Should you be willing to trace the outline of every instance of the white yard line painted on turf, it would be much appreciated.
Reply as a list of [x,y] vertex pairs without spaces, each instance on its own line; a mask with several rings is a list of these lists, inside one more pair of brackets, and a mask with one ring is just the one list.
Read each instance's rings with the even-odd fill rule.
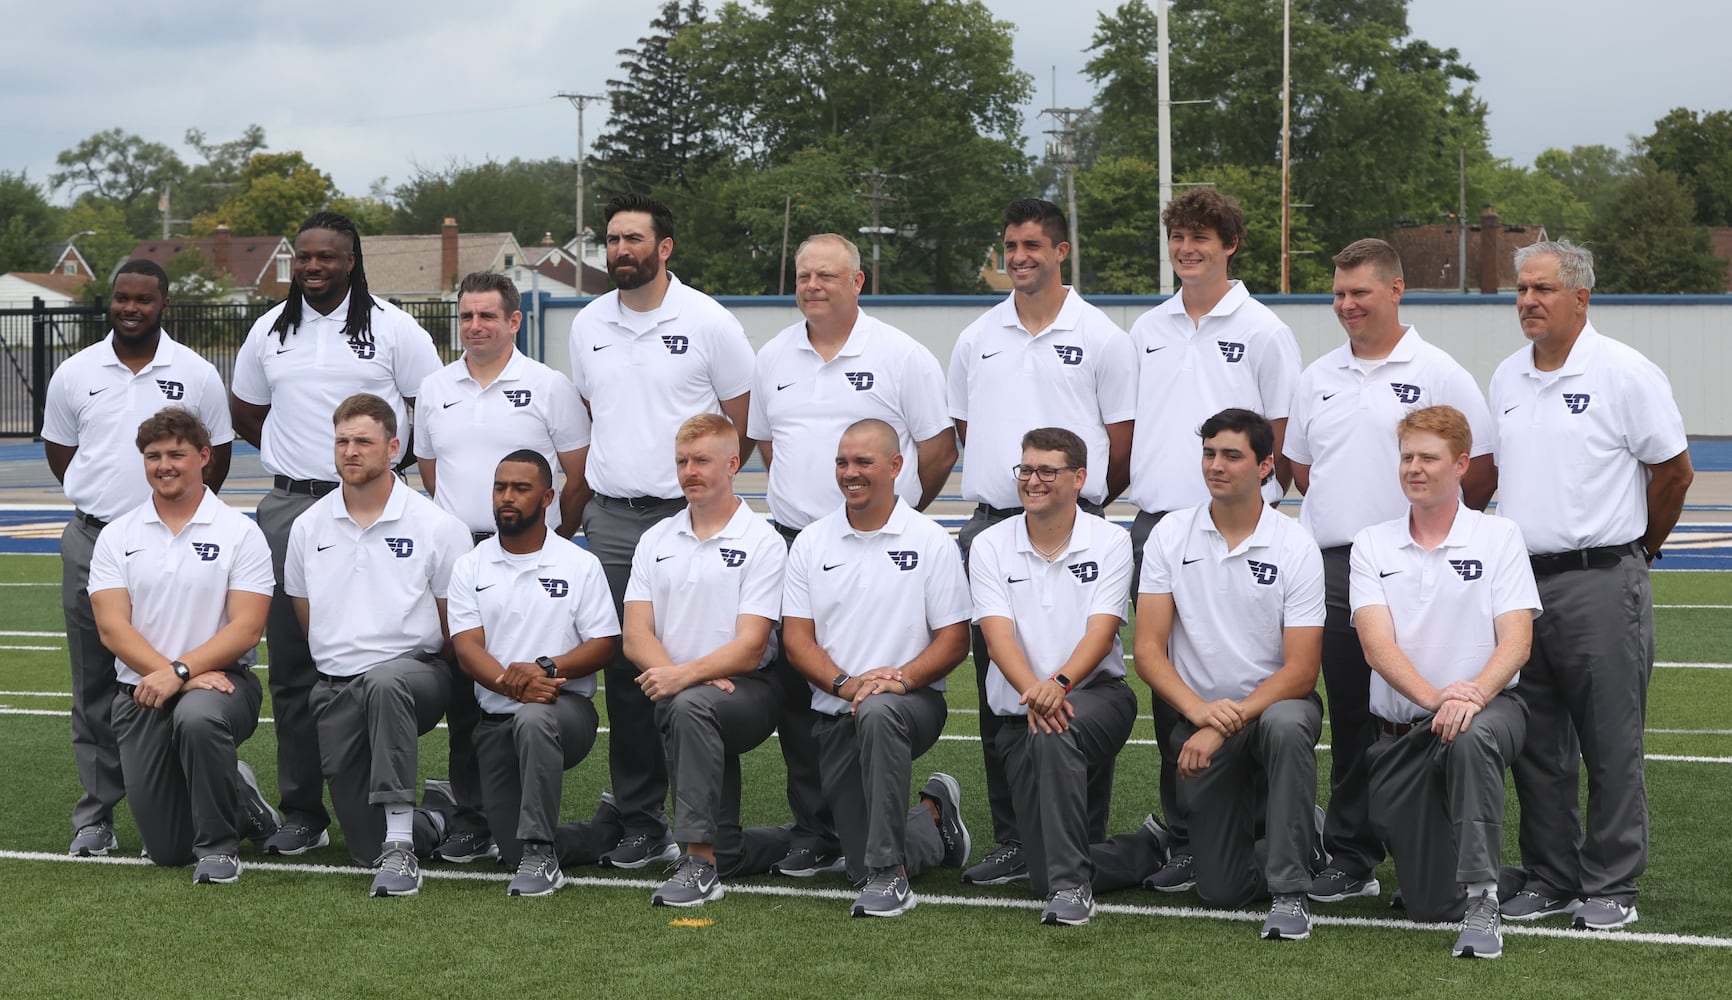
[[20,645],[0,645],[0,650],[11,651],[62,651],[64,647],[54,646]]
[[0,630],[0,637],[19,638],[53,638],[64,639],[66,633],[62,632],[28,631]]
[[[1732,938],[1629,931],[1594,933],[1559,927],[1514,926],[1505,923],[1505,935],[1554,938],[1581,941],[1691,946],[1709,948],[1732,948]],[[1254,911],[1218,911],[1199,908],[1102,903],[1097,910],[1109,914],[1248,923],[1261,922],[1267,914]],[[1038,912],[1045,905],[1039,900],[926,894],[917,895],[920,905]],[[776,885],[728,884],[728,894],[790,898],[823,899],[850,902],[857,898],[857,892],[843,889],[818,889]],[[1388,918],[1345,917],[1313,914],[1313,925],[1375,928],[1408,931],[1440,932],[1457,930],[1456,924],[1427,924]],[[349,866],[242,860],[246,871],[367,877],[375,872],[371,869]],[[0,860],[144,867],[152,865],[148,859],[128,857],[77,858],[58,853],[0,850]],[[567,875],[566,885],[606,889],[653,890],[661,884],[658,880]],[[507,882],[514,876],[505,872],[489,873],[427,868],[421,869],[425,880]]]
[[61,585],[59,582],[2,582],[0,587],[57,587]]

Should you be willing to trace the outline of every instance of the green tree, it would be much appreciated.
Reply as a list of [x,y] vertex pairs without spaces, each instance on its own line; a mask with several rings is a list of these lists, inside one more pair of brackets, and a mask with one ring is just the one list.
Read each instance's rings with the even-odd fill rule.
[[621,78],[607,80],[610,109],[608,124],[594,145],[594,156],[603,166],[600,179],[605,190],[645,192],[672,183],[690,190],[696,181],[725,160],[725,146],[715,131],[715,116],[705,91],[691,82],[689,61],[675,58],[669,51],[670,43],[686,28],[706,22],[701,0],[666,0],[650,24],[650,33],[638,39],[636,49],[619,49]]
[[188,129],[184,136],[184,143],[199,153],[204,162],[191,167],[173,193],[171,208],[177,217],[188,219],[213,212],[243,187],[243,172],[254,155],[268,149],[264,128],[255,124],[247,127],[239,137],[225,141],[213,140],[198,128]]
[[89,284],[107,295],[107,279],[116,267],[128,257],[138,241],[127,229],[125,214],[117,204],[89,199],[77,203],[67,210],[62,224],[63,236],[74,241],[96,279]]
[[1656,122],[1655,131],[1641,145],[1657,166],[1677,177],[1693,200],[1695,223],[1705,226],[1732,226],[1732,111],[1725,110],[1700,113],[1678,107]]
[[1534,175],[1550,178],[1563,185],[1593,213],[1602,209],[1613,187],[1636,170],[1636,158],[1604,145],[1573,146],[1570,150],[1551,148],[1539,153],[1534,162]]
[[50,248],[54,240],[55,212],[47,202],[39,185],[29,179],[26,170],[16,173],[0,170],[0,273],[15,271],[40,272],[52,264]]
[[562,234],[574,232],[573,167],[571,159],[522,160],[514,158],[504,163],[490,160],[480,164],[451,164],[440,171],[418,167],[415,176],[394,190],[396,206],[390,231],[403,234],[438,233],[445,217],[454,217],[465,232],[513,232],[524,245],[538,243],[544,233]]
[[234,293],[233,282],[229,275],[218,270],[210,259],[196,247],[189,247],[167,260],[164,267],[170,282],[169,296],[171,301],[182,304],[203,304],[221,302]]
[[376,196],[340,196],[333,198],[327,207],[331,210],[347,216],[356,226],[363,236],[382,235],[390,232],[395,219],[395,209],[389,202]]
[[207,234],[223,223],[238,235],[280,235],[292,238],[302,221],[310,215],[327,207],[338,193],[330,176],[311,165],[298,150],[279,153],[254,153],[241,171],[238,190],[212,211],[195,217],[192,224],[194,234]]
[[1587,241],[1595,254],[1596,290],[1605,293],[1718,293],[1727,291],[1727,262],[1714,254],[1707,228],[1693,224],[1694,205],[1687,189],[1677,178],[1647,159],[1639,161],[1633,173],[1616,184],[1587,229]]
[[1090,150],[1102,156],[1127,156],[1158,163],[1158,57],[1156,16],[1144,0],[1128,0],[1111,13],[1097,13],[1097,26],[1087,51],[1092,54],[1083,70],[1097,88],[1094,104],[1096,117]]
[[186,176],[186,166],[170,147],[115,128],[94,134],[56,157],[59,168],[49,175],[49,187],[56,192],[66,188],[79,199],[117,204],[125,215],[128,230],[134,237],[145,238],[160,230],[159,195]]
[[[1590,219],[1593,210],[1570,186],[1548,171],[1517,166],[1507,159],[1493,159],[1470,164],[1468,175],[1468,206],[1493,205],[1504,224],[1541,225],[1554,237],[1579,233]],[[1469,225],[1475,218],[1470,214]]]

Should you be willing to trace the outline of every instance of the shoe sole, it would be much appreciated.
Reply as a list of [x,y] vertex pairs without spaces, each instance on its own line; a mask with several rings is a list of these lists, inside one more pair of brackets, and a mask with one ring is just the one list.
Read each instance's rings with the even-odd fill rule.
[[1506,921],[1529,922],[1560,916],[1573,917],[1581,905],[1579,901],[1573,901],[1557,909],[1548,909],[1524,915],[1516,915],[1500,912],[1501,918]]
[[104,857],[109,856],[110,852],[118,849],[118,844],[111,844],[110,846],[101,848],[90,848],[68,851],[68,856],[73,857]]
[[1325,895],[1320,895],[1308,892],[1307,897],[1314,902],[1327,903],[1341,902],[1353,898],[1374,898],[1380,896],[1381,886],[1377,879],[1369,879],[1360,889]]
[[1453,956],[1458,958],[1473,959],[1482,959],[1489,960],[1501,957],[1501,947],[1495,952],[1477,952],[1471,947],[1452,949]]
[[1020,872],[988,879],[972,879],[965,874],[962,878],[964,884],[979,886],[989,886],[1002,885],[1017,881],[1029,881],[1029,875],[1026,869]]
[[375,898],[400,897],[417,895],[420,890],[420,886],[418,882],[414,887],[406,890],[392,890],[376,886],[370,887],[369,896]]
[[560,874],[549,887],[536,892],[524,892],[514,889],[508,889],[508,895],[512,897],[524,897],[529,898],[549,896],[561,889],[567,884],[563,874]]
[[304,846],[292,849],[283,849],[278,847],[268,846],[264,848],[265,853],[278,856],[301,856],[313,850],[329,846],[330,842],[328,831],[321,831],[318,837]]
[[1309,939],[1310,934],[1309,929],[1300,934],[1288,934],[1272,928],[1266,928],[1261,935],[1262,940],[1277,941],[1297,941]]
[[719,900],[725,896],[725,888],[718,882],[711,893],[689,900],[674,900],[663,897],[658,893],[652,895],[651,906],[667,906],[679,908],[691,908],[701,906],[708,902]]
[[602,867],[630,870],[638,870],[654,863],[668,863],[677,859],[680,855],[677,845],[670,844],[659,853],[648,855],[642,859],[634,862],[621,862],[604,854],[597,863]]
[[1066,918],[1053,913],[1042,913],[1041,923],[1046,926],[1086,926],[1096,913],[1096,908],[1092,905],[1087,915],[1080,918]]
[[903,905],[895,910],[871,910],[856,904],[851,911],[851,917],[893,917],[900,916],[916,908],[918,901],[917,897],[911,893]]
[[939,820],[942,825],[946,806],[954,814],[960,842],[952,853],[943,859],[943,863],[950,866],[956,866],[965,863],[972,851],[972,840],[971,835],[961,817],[960,808],[961,791],[959,782],[952,776],[942,772],[935,772],[929,780],[929,784],[936,781],[944,791],[945,798],[941,799],[930,795],[939,807]]
[[1620,929],[1637,922],[1639,916],[1633,907],[1627,918],[1612,924],[1590,924],[1580,918],[1576,918],[1573,922],[1573,928],[1577,930],[1594,931],[1608,931]]
[[433,859],[454,864],[468,864],[485,859],[498,859],[499,851],[496,845],[485,851],[466,855],[447,855],[436,850],[433,855]]
[[788,877],[801,878],[807,878],[822,874],[841,872],[846,870],[845,860],[840,860],[832,865],[798,869],[787,869],[772,867],[772,873]]
[[235,876],[224,878],[218,878],[206,876],[195,876],[194,880],[194,884],[232,884],[238,882],[239,877],[238,872]]
[[1196,884],[1194,879],[1189,881],[1173,885],[1153,885],[1146,882],[1142,886],[1146,889],[1167,893],[1178,893],[1193,890]]

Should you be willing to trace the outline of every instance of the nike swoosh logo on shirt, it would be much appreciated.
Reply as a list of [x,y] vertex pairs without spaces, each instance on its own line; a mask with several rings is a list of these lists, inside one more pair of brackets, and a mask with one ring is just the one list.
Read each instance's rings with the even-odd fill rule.
[[822,565],[822,571],[829,571],[846,564],[840,563],[835,564]]
[[322,552],[330,548],[334,547],[334,543],[328,545],[318,546],[316,550],[318,552]]
[[1007,577],[1006,583],[1012,584],[1020,582],[1025,582],[1030,578],[1026,577],[1022,578]]
[[598,351],[609,348],[614,345],[608,344],[610,345],[592,345],[592,351]]
[[663,556],[656,556],[656,562],[658,563],[664,561],[668,559],[673,558],[673,555],[667,555]]
[[1510,412],[1514,409],[1518,408],[1522,404],[1517,404],[1503,410],[1503,414],[1507,415]]
[[130,556],[144,550],[142,548],[133,550],[125,551],[124,556],[129,558]]
[[1330,393],[1322,395],[1322,400],[1327,401],[1339,393]]
[[484,591],[498,585],[495,583],[491,583],[485,586],[481,585],[476,585],[475,590],[478,592]]
[[100,393],[105,391],[109,387],[105,387],[100,389],[89,390],[89,395],[93,396]]
[[277,355],[295,350],[292,348],[280,346],[274,350]]
[[794,382],[783,384],[777,384],[777,390],[781,391],[795,384],[797,384]]
[[995,356],[1000,353],[1002,353],[1002,350],[989,353],[984,353],[980,356],[982,360],[988,359]]
[[1151,354],[1164,349],[1166,345],[1158,347],[1149,347],[1145,349],[1145,353]]
[[1201,561],[1201,557],[1197,557],[1192,559],[1182,560],[1182,565],[1190,565],[1197,562]]
[[442,404],[442,409],[448,409],[456,404],[461,401],[454,401]]
[[1396,574],[1402,571],[1380,571],[1379,575],[1381,579],[1382,578],[1386,578],[1388,576]]

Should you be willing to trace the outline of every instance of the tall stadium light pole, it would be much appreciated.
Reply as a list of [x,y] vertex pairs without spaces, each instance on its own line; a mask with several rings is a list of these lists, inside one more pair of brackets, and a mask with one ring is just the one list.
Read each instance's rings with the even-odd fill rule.
[[1290,235],[1291,219],[1290,184],[1290,0],[1283,0],[1283,45],[1282,138],[1281,247],[1280,287],[1282,295],[1290,293]]
[[[1168,0],[1156,0],[1157,22],[1157,91],[1158,177],[1160,210],[1163,215],[1172,198],[1173,187],[1171,161],[1171,95],[1169,61]],[[1159,227],[1159,282],[1161,294],[1170,296],[1174,291],[1174,280],[1166,226],[1163,218]]]
[[603,95],[589,95],[570,92],[562,92],[554,96],[569,100],[577,111],[577,172],[575,190],[575,217],[579,283],[581,292],[582,271],[584,251],[584,130],[583,122],[585,105],[591,101],[602,101],[606,99]]

